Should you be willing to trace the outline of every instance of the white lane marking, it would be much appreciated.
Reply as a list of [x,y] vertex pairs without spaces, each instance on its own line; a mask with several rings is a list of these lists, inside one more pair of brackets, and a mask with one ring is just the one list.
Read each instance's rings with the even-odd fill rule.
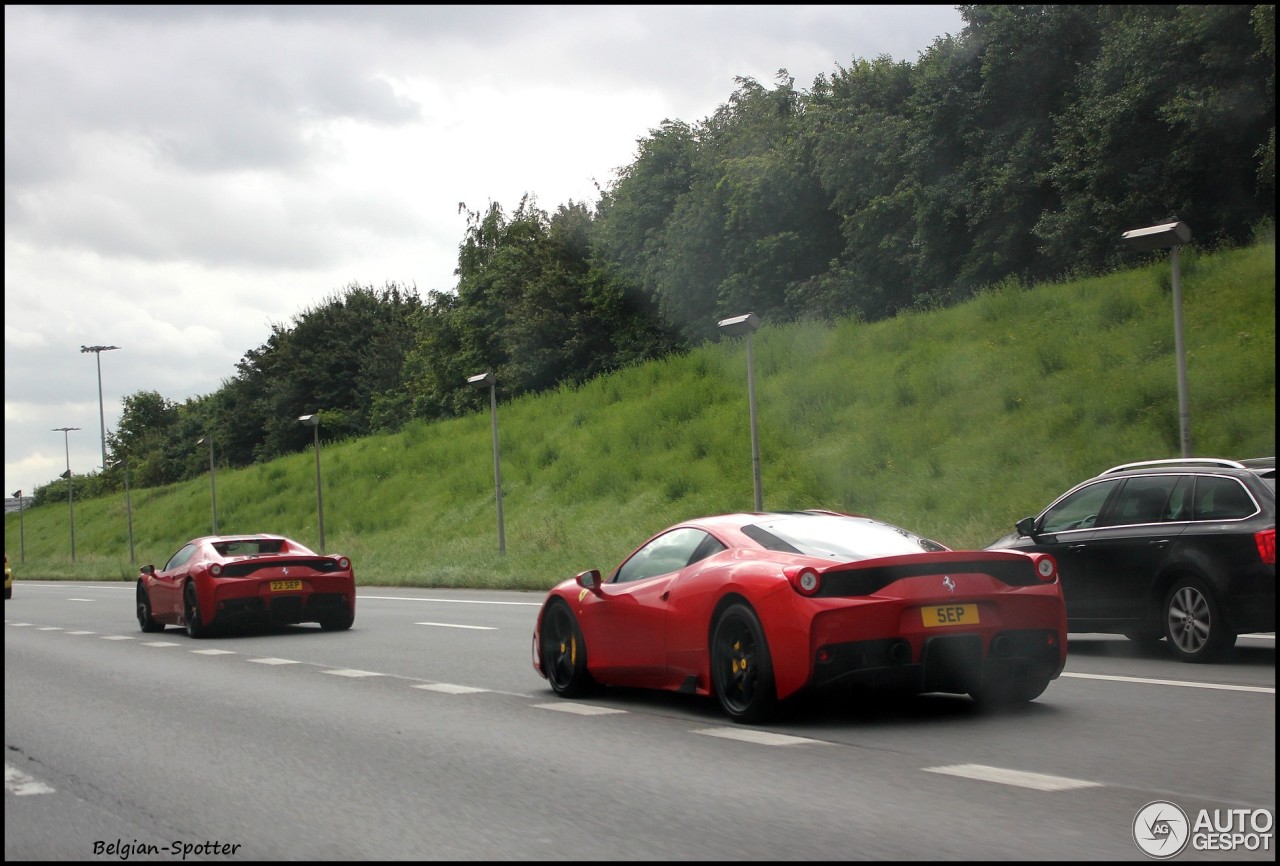
[[358,678],[359,677],[373,677],[384,676],[380,673],[353,669],[329,669],[320,672],[324,673],[339,676]]
[[17,622],[15,623],[9,623],[15,627],[32,627],[33,625],[32,623],[22,622]]
[[92,602],[94,599],[82,598],[69,598],[68,601],[81,602]]
[[192,654],[200,654],[213,656],[214,655],[237,654],[233,651],[218,649],[203,649],[201,650],[192,650]]
[[1275,687],[1250,686],[1186,681],[1123,676],[1064,672],[1061,676],[1066,677],[1132,683],[1162,685],[1181,687],[1275,694]]
[[783,746],[792,745],[824,744],[822,741],[750,729],[738,728],[710,728],[693,731],[698,734],[765,745]]
[[423,684],[413,685],[412,688],[434,691],[451,694],[465,694],[487,692],[487,689],[443,683],[435,683],[431,684]]
[[561,703],[547,703],[534,705],[535,707],[545,709],[581,715],[598,715],[622,713],[627,712],[623,710],[584,704],[559,702]]
[[1051,775],[1000,768],[974,764],[957,765],[923,768],[927,772],[943,774],[1045,791],[1056,791],[1101,786],[1100,783]]
[[176,642],[164,641],[152,641],[143,643],[144,646],[159,647],[171,647],[180,645]]
[[43,626],[45,627],[38,627],[37,631],[38,630],[43,631],[60,631],[64,630],[60,627]]
[[53,793],[55,789],[18,770],[6,761],[5,766],[5,786],[7,791],[19,796]]
[[131,636],[117,635],[107,635],[100,638],[104,640],[123,641],[135,640],[135,638]]
[[257,658],[253,659],[248,659],[248,661],[261,664],[274,665],[280,665],[297,664],[301,663],[293,660],[279,658]]
[[67,632],[67,634],[72,635],[91,635],[96,633],[92,631],[82,631],[75,631]]
[[432,626],[450,628],[478,630],[496,630],[496,627],[492,627],[472,625],[466,625],[449,623],[431,622],[419,622],[415,625]]

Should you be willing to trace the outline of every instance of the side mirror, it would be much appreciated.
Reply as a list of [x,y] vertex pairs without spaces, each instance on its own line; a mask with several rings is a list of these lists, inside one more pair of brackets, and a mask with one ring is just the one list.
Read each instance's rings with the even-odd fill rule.
[[591,569],[580,573],[575,576],[576,582],[584,588],[593,591],[597,590],[601,583],[601,572],[597,569]]
[[155,568],[153,564],[149,564],[140,568],[140,572],[149,576],[154,576]]
[[1026,517],[1016,522],[1015,527],[1021,536],[1035,537],[1035,517]]

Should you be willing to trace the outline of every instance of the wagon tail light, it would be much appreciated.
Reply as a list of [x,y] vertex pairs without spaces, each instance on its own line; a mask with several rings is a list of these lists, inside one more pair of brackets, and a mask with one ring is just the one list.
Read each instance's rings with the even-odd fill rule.
[[212,577],[217,577],[221,576],[222,572],[222,565],[214,563],[209,567],[209,572]]
[[783,569],[794,590],[799,594],[806,597],[815,595],[821,587],[821,579],[819,574],[813,567],[790,567]]
[[1255,533],[1255,540],[1262,562],[1266,564],[1274,565],[1276,557],[1275,534],[1275,527]]

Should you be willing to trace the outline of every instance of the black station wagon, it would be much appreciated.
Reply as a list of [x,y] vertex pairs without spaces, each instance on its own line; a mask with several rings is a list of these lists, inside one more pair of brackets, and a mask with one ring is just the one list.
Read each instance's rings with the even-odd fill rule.
[[988,545],[989,549],[1005,548],[1049,552],[1057,559],[1066,604],[1069,632],[1122,633],[1137,642],[1156,642],[1164,638],[1176,657],[1193,662],[1214,660],[1234,644],[1239,633],[1275,631],[1275,458],[1260,458],[1241,461],[1205,458],[1142,461],[1116,466],[1062,494],[1039,515],[1018,520],[1015,532]]

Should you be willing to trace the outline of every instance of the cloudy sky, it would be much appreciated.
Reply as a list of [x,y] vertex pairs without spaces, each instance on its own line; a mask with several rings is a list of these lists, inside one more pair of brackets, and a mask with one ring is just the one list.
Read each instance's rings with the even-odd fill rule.
[[[741,76],[771,87],[782,68],[807,90],[817,75],[882,55],[912,62],[938,37],[959,33],[964,24],[953,6],[5,6],[5,495],[52,482],[69,465],[77,476],[101,470],[98,360],[106,429],[115,429],[124,396],[152,390],[175,402],[216,392],[246,352],[265,343],[273,324],[290,325],[297,314],[323,304],[353,283],[381,288],[391,281],[425,293],[450,290],[466,223],[458,203],[479,211],[494,201],[509,213],[527,193],[548,213],[570,200],[592,204],[635,155],[637,142],[668,118],[696,124],[728,100]],[[118,346],[117,350],[84,353],[83,346]]]

